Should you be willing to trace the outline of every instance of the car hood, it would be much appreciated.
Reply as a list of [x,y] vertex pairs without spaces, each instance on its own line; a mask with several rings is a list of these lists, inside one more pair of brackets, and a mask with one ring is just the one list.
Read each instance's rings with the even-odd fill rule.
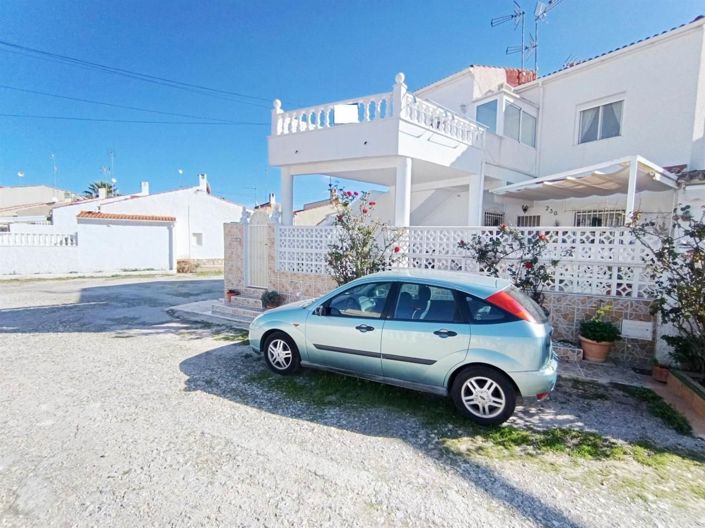
[[307,299],[303,300],[297,301],[290,303],[272,309],[268,309],[266,313],[272,313],[285,311],[299,308],[303,308],[308,306],[313,303],[317,299]]

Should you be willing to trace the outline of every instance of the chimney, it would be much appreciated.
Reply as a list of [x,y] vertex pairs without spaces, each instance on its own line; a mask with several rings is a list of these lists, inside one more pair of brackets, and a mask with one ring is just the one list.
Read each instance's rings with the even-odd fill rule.
[[270,193],[269,196],[269,203],[272,208],[274,208],[276,204],[276,198],[274,193]]
[[142,181],[141,184],[141,193],[139,194],[146,195],[144,196],[149,195],[149,182],[147,181]]
[[98,190],[98,198],[101,199],[106,199],[107,197],[107,188],[105,187],[100,187]]
[[208,192],[208,187],[207,174],[205,173],[200,173],[198,174],[199,180],[199,186],[198,184],[199,190],[203,191]]

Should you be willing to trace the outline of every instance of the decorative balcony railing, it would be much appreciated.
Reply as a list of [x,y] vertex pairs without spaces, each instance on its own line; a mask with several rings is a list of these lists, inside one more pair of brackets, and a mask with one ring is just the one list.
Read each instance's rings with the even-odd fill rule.
[[394,117],[422,126],[434,132],[445,135],[468,145],[480,147],[484,146],[484,138],[485,130],[483,126],[430,101],[419,98],[407,92],[404,82],[404,75],[400,73],[396,78],[396,83],[392,91],[388,92],[297,109],[284,111],[280,100],[275,100],[272,115],[272,135],[280,136],[369,122],[379,121]]
[[0,233],[0,246],[46,247],[58,247],[62,246],[73,247],[78,246],[78,238],[77,234],[42,233]]
[[[652,280],[645,270],[644,258],[647,250],[624,228],[601,228],[548,227],[544,228],[519,228],[527,237],[540,232],[545,233],[549,241],[545,255],[546,259],[561,259],[555,274],[555,280],[547,289],[551,291],[623,297],[646,298],[651,297]],[[468,241],[478,235],[487,239],[497,235],[497,228],[473,227],[410,227],[403,230],[400,242],[400,265],[414,268],[459,271],[482,272],[477,262],[468,256],[468,252],[458,247],[459,240]],[[329,245],[337,235],[336,227],[278,226],[277,237],[277,271],[327,275],[328,271],[326,260]],[[506,261],[502,267],[504,277],[507,278],[507,265],[512,261]]]

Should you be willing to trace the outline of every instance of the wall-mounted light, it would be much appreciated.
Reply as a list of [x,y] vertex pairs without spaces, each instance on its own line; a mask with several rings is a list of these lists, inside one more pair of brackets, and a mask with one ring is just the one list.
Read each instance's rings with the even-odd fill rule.
[[522,204],[521,209],[523,213],[527,213],[528,209],[529,209],[529,205],[525,204]]

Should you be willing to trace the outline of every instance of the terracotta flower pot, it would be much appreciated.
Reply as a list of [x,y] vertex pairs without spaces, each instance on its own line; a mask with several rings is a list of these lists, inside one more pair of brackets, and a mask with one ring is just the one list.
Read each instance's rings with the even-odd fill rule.
[[579,336],[583,352],[584,360],[592,362],[601,363],[605,362],[608,356],[612,343],[613,342],[599,342],[580,336]]
[[668,379],[670,373],[668,368],[657,365],[652,365],[652,376],[654,380],[662,383],[667,383]]

